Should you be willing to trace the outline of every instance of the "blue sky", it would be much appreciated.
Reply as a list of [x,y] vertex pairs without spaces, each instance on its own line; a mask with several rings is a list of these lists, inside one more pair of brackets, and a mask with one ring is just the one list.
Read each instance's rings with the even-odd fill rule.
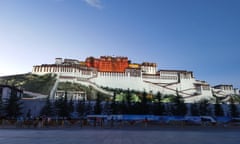
[[119,56],[127,56],[134,62],[142,63],[143,61],[156,62],[159,69],[172,69],[189,70],[194,72],[196,79],[204,80],[208,82],[212,85],[221,84],[232,84],[236,87],[240,88],[240,68],[239,64],[240,60],[240,0],[0,0],[0,47],[1,51],[0,56],[0,75],[5,75],[30,72],[33,65],[54,62],[55,57],[72,58],[83,60],[89,56],[93,56],[98,57],[102,55]]

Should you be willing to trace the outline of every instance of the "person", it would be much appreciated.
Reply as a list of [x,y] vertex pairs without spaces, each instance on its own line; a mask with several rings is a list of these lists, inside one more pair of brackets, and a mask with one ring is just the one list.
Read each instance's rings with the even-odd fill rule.
[[94,117],[94,127],[96,127],[97,123],[97,119],[98,118]]
[[111,127],[114,127],[114,119],[115,118],[111,117]]
[[49,117],[47,117],[47,126],[50,126],[51,120],[51,118]]
[[43,120],[41,115],[39,118],[39,128],[42,128],[43,126]]
[[2,119],[1,123],[2,122],[1,124],[4,129],[5,123],[5,118],[4,117],[0,118]]
[[148,120],[147,117],[145,117],[144,122],[144,126],[147,127]]
[[82,128],[83,126],[83,120],[82,116],[79,120],[80,127]]
[[100,124],[101,122],[101,127],[105,126],[104,125],[104,116],[103,118],[102,116],[101,120]]

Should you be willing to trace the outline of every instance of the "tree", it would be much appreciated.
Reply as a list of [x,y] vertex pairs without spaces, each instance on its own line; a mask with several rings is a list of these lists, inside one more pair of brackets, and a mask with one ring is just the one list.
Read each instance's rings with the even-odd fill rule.
[[101,95],[98,91],[97,96],[96,102],[94,108],[94,113],[97,114],[101,114],[102,110],[101,103]]
[[199,108],[197,104],[198,103],[192,103],[191,106],[191,115],[194,116],[199,116],[200,114]]
[[126,97],[128,108],[131,104],[131,96],[129,88],[128,89],[126,95]]
[[85,108],[84,106],[85,111],[83,112],[87,115],[92,114],[94,113],[92,105],[90,101],[89,100],[87,104]]
[[218,97],[216,97],[216,102],[214,106],[214,107],[215,116],[224,116],[224,112],[220,103],[220,101]]
[[174,109],[173,112],[174,115],[180,116],[184,116],[187,112],[187,108],[182,97],[179,93],[177,89],[176,92],[176,96],[173,109]]
[[1,92],[2,92],[0,88],[0,117],[0,118],[4,116],[4,106],[2,98],[2,93]]
[[84,116],[86,111],[84,110],[86,110],[85,105],[85,99],[84,99],[80,101],[78,101],[77,107],[77,111],[79,114],[79,116]]
[[162,95],[159,91],[156,96],[157,100],[158,101],[154,103],[154,114],[158,115],[162,115],[164,111],[164,106],[162,102]]
[[59,116],[63,118],[66,117],[69,117],[70,114],[69,109],[67,98],[67,92],[65,92],[65,95],[61,97],[56,101],[55,105],[56,105],[58,117]]
[[129,88],[128,89],[126,95],[127,107],[126,105],[127,109],[127,113],[130,114],[131,112],[131,94]]
[[206,99],[204,99],[200,101],[199,108],[200,115],[210,115],[209,107],[209,103],[208,105],[209,101]]
[[235,106],[234,101],[232,97],[230,99],[229,109],[231,117],[238,117],[239,115],[238,109],[236,105]]
[[5,106],[5,110],[7,117],[12,118],[16,118],[22,115],[21,108],[22,110],[22,102],[20,100],[21,98],[17,96],[17,90],[13,89],[11,89],[11,93],[9,98],[6,101]]
[[71,97],[70,102],[69,100],[68,107],[69,113],[75,112],[74,111],[74,106],[73,97]]
[[27,119],[30,119],[32,114],[31,113],[31,109],[28,109],[28,111],[26,115]]
[[127,114],[127,111],[126,98],[124,93],[123,95],[121,91],[122,96],[122,100],[121,103],[118,104],[118,108],[120,113],[123,114]]
[[103,110],[102,110],[104,114],[108,114],[107,115],[111,114],[111,106],[108,99],[107,101],[106,99],[104,106],[103,105]]
[[50,100],[50,99],[49,95],[46,100],[46,102],[44,106],[41,110],[40,115],[44,115],[48,117],[53,115],[54,113],[53,106]]
[[117,109],[116,98],[116,92],[114,90],[113,97],[111,105],[112,114],[116,114],[117,113]]
[[142,94],[142,97],[140,109],[140,114],[148,114],[149,110],[149,108],[147,102],[147,94],[145,90],[144,91]]

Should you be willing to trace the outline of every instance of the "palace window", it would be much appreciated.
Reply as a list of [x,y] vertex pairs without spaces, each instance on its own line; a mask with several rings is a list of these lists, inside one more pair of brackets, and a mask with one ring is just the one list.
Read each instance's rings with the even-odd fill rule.
[[207,85],[203,85],[202,88],[204,90],[210,90],[210,87]]

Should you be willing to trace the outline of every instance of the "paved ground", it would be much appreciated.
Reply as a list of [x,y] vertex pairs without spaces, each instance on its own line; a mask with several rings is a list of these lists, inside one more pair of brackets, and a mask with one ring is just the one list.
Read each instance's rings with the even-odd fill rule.
[[185,129],[174,128],[152,129],[91,129],[0,129],[0,144],[28,144],[32,143],[37,144],[162,144],[218,144],[240,144],[240,129]]

